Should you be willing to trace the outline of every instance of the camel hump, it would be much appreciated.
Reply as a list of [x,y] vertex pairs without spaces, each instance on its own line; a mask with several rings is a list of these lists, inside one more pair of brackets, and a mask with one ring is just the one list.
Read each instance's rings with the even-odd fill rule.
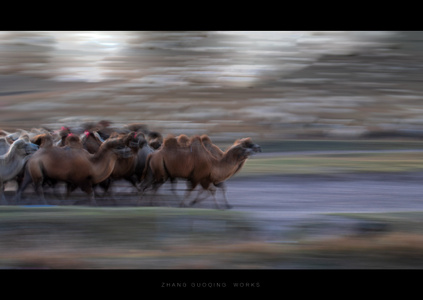
[[46,147],[53,146],[53,138],[51,134],[49,133],[45,133],[43,134],[39,134],[32,138],[31,141],[33,143],[41,147]]
[[182,134],[177,137],[177,140],[180,147],[185,147],[189,146],[189,144],[190,140],[188,136],[184,134]]
[[191,137],[189,143],[191,147],[201,147],[202,145],[201,137],[197,135],[195,135]]
[[209,136],[205,134],[201,136],[201,141],[205,144],[212,144],[212,142]]
[[83,146],[81,140],[77,135],[70,134],[66,137],[65,142],[65,146],[68,146],[72,148],[83,148]]
[[165,148],[174,148],[178,147],[178,142],[175,136],[171,135],[169,135],[164,139],[163,144]]

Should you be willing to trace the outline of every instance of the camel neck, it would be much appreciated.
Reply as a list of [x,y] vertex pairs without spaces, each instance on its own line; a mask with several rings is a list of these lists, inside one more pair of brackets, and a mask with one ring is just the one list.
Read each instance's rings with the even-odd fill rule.
[[8,163],[10,161],[14,160],[14,159],[17,155],[17,149],[16,142],[9,147],[9,151],[2,155],[0,155],[0,161],[4,163]]
[[90,157],[90,161],[92,162],[93,166],[93,182],[96,183],[100,182],[108,178],[112,172],[117,159],[117,155],[111,150],[104,147],[101,147],[98,152],[97,152]]
[[224,154],[221,159],[216,159],[212,166],[213,169],[212,174],[212,180],[216,183],[223,181],[229,178],[234,174],[239,171],[245,161],[245,158],[241,159],[236,154],[237,149],[233,148],[229,148]]

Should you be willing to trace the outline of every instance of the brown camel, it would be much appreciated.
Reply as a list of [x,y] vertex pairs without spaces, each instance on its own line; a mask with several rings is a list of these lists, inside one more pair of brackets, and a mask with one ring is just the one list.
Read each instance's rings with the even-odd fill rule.
[[31,142],[39,146],[40,148],[53,147],[53,143],[54,143],[52,135],[48,133],[42,133],[44,134],[39,134],[35,136],[31,139]]
[[[126,147],[122,139],[109,139],[102,144],[100,148],[95,154],[91,154],[80,147],[72,147],[72,143],[64,147],[54,147],[42,148],[31,157],[28,161],[27,166],[29,177],[25,176],[23,183],[17,194],[17,201],[19,201],[22,192],[31,181],[34,185],[34,189],[44,203],[47,203],[45,199],[43,191],[40,186],[44,179],[47,178],[56,181],[66,182],[71,189],[79,188],[88,194],[92,205],[96,205],[92,185],[98,183],[109,177],[113,170],[116,162],[119,157],[128,157],[131,153],[130,148]],[[68,195],[71,190],[68,189]]]
[[[119,157],[116,162],[113,170],[109,177],[104,181],[99,184],[105,191],[107,194],[113,182],[121,179],[129,181],[138,191],[137,180],[138,182],[135,172],[137,166],[138,156],[138,151],[146,142],[142,134],[138,134],[134,132],[127,134],[117,134],[117,137],[122,139],[125,145],[131,149],[132,155],[129,157]],[[112,133],[111,137],[115,135]]]
[[4,183],[11,180],[15,180],[17,176],[21,173],[29,156],[38,150],[38,146],[29,142],[29,138],[27,137],[22,137],[13,142],[9,148],[7,153],[0,155],[0,201],[7,204],[4,194]]
[[[260,146],[253,143],[250,138],[241,139],[236,141],[230,148],[226,150],[220,158],[216,158],[203,144],[199,136],[194,136],[190,138],[189,146],[185,147],[179,146],[176,137],[170,136],[164,140],[163,147],[159,150],[149,155],[147,159],[147,164],[144,173],[144,181],[142,185],[142,191],[152,186],[154,193],[167,179],[178,178],[186,178],[190,184],[187,194],[187,198],[194,188],[199,184],[205,190],[209,190],[212,194],[217,207],[219,207],[215,195],[215,191],[211,186],[212,184],[219,187],[226,180],[238,172],[249,156],[261,150]],[[191,205],[199,201],[198,197],[190,203]],[[225,197],[226,207],[230,207]],[[184,201],[182,201],[180,206],[184,205]]]
[[90,154],[96,153],[103,142],[102,138],[100,137],[98,133],[94,131],[90,131],[86,130],[82,136],[81,140],[83,145],[83,148],[87,150]]
[[60,138],[60,140],[55,144],[58,146],[62,146],[62,148],[65,144],[66,137],[71,133],[70,127],[62,126],[60,130],[59,129],[58,134]]

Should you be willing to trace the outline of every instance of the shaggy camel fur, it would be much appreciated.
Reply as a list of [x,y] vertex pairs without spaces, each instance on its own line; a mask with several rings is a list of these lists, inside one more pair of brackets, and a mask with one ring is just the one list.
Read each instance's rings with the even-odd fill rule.
[[81,140],[84,148],[85,149],[90,153],[92,154],[96,153],[101,145],[104,141],[99,135],[97,132],[88,131],[86,130],[82,136]]
[[2,155],[8,152],[9,149],[11,144],[10,143],[6,137],[7,136],[1,136],[0,139],[0,155]]
[[[201,138],[198,136],[191,137],[189,145],[184,147],[179,145],[177,138],[170,136],[165,139],[161,149],[149,155],[147,161],[147,165],[144,171],[144,181],[142,185],[142,190],[145,191],[148,187],[152,187],[154,192],[168,179],[177,178],[186,178],[190,184],[186,197],[188,197],[193,189],[199,184],[205,190],[209,190],[213,195],[216,206],[219,207],[215,195],[215,190],[209,187],[212,185],[219,186],[226,180],[239,171],[243,164],[249,156],[261,150],[260,146],[253,143],[250,138],[238,140],[227,150],[223,154],[220,158],[216,158],[204,145]],[[198,202],[198,196],[191,204]],[[225,198],[226,207],[230,207]],[[184,201],[182,201],[180,206],[184,205]]]
[[40,148],[53,147],[54,140],[53,139],[52,135],[48,133],[42,133],[44,134],[39,134],[35,136],[31,139],[31,142],[39,146]]
[[[75,140],[70,143],[64,147],[54,147],[42,148],[31,157],[28,161],[27,166],[29,177],[25,176],[23,183],[17,194],[17,201],[19,201],[22,192],[31,181],[34,185],[34,189],[44,203],[47,203],[45,199],[43,191],[40,186],[44,179],[47,178],[56,181],[66,182],[73,189],[78,187],[89,195],[89,198],[92,205],[96,205],[93,190],[93,184],[99,183],[109,177],[119,156],[126,157],[132,154],[129,149],[121,139],[109,139],[103,143],[97,153],[91,154],[80,146],[75,146]],[[73,136],[76,140],[79,137]]]
[[99,184],[105,191],[105,193],[108,193],[112,183],[115,181],[123,179],[129,181],[138,191],[137,180],[138,182],[135,172],[137,164],[138,158],[138,152],[140,148],[145,144],[145,140],[143,136],[134,132],[127,134],[119,134],[115,135],[113,134],[110,136],[115,136],[122,139],[125,145],[131,149],[132,153],[131,157],[119,157],[116,162],[113,170],[109,177],[104,181]]
[[32,154],[38,150],[38,146],[29,142],[29,137],[22,137],[13,142],[9,149],[7,153],[0,155],[0,199],[3,203],[7,203],[4,194],[4,183],[8,181],[13,180],[21,173],[28,158]]
[[154,150],[148,143],[143,133],[137,132],[136,137],[138,140],[138,145],[139,149],[137,153],[137,157],[136,164],[134,172],[137,184],[139,184],[142,178],[143,172],[145,168],[147,158],[149,154],[154,152]]

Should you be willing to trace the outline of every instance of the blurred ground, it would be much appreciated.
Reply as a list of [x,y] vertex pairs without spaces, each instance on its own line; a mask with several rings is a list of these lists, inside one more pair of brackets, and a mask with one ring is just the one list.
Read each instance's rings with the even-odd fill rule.
[[184,32],[3,32],[0,44],[1,128],[32,127],[47,124],[55,126],[87,119],[108,119],[119,124],[134,121],[143,121],[154,129],[169,133],[208,133],[216,140],[232,141],[238,137],[248,135],[257,140],[270,140],[290,138],[326,138],[374,136],[420,136],[422,123],[420,101],[421,95],[422,33],[415,32]]
[[[2,206],[0,268],[220,268],[224,269],[339,268],[420,268],[422,261],[422,174],[423,124],[421,100],[422,95],[423,33],[414,32],[0,32],[0,128],[8,130],[46,126],[52,129],[85,121],[107,119],[118,125],[141,121],[164,134],[209,134],[213,140],[224,148],[237,138],[249,136],[262,146],[263,152],[248,161],[240,174],[228,181],[228,200],[235,207],[228,211],[215,210],[210,198],[190,210],[177,207],[179,201],[166,188],[162,190],[159,207],[134,207],[135,196],[127,185],[119,183],[120,206],[112,208],[110,199],[105,199],[101,208],[84,207],[84,194],[76,192],[72,201],[64,202],[51,195],[50,207],[22,206],[37,204],[29,190],[21,206]],[[184,183],[180,181],[178,194],[182,198]],[[76,199],[79,206],[72,205]]]

